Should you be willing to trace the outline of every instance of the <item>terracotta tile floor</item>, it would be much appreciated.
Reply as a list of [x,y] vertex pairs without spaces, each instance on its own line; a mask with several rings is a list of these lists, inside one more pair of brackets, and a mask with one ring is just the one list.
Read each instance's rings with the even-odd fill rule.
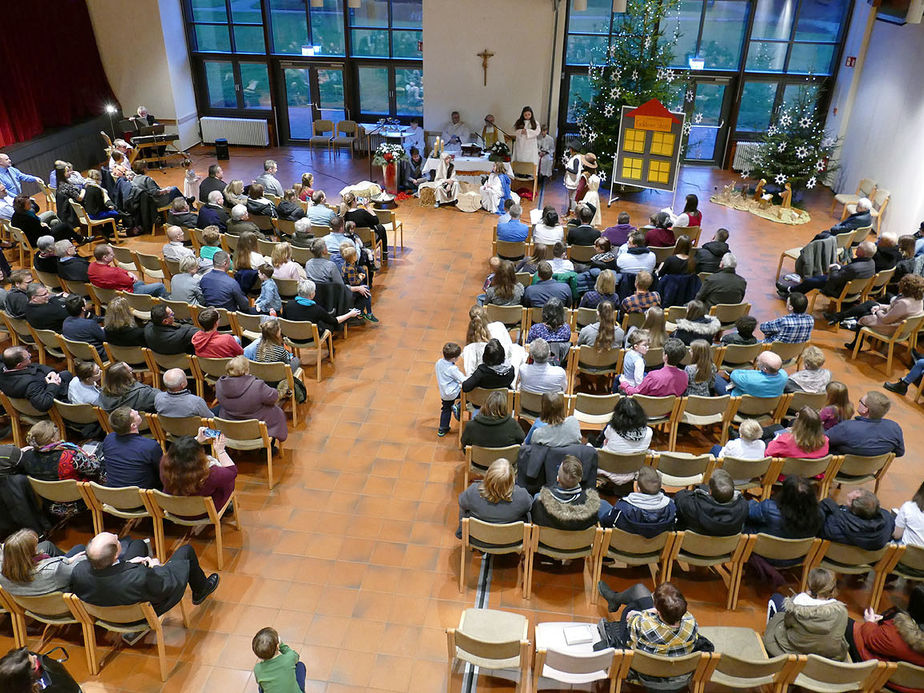
[[[352,330],[347,342],[338,342],[336,368],[325,363],[322,383],[308,382],[310,403],[277,462],[277,487],[269,493],[259,457],[240,456],[239,491],[243,533],[226,528],[225,568],[217,595],[192,611],[191,630],[184,630],[178,617],[168,617],[165,631],[171,676],[161,684],[152,639],[109,658],[98,678],[88,676],[79,629],[66,630],[51,641],[70,650],[69,669],[88,691],[256,691],[249,640],[259,627],[272,624],[306,662],[311,693],[356,693],[360,691],[438,691],[446,686],[444,627],[456,625],[461,610],[473,605],[478,563],[469,562],[467,592],[458,592],[459,548],[454,536],[463,463],[453,435],[436,438],[439,404],[432,369],[444,341],[463,341],[468,311],[485,275],[494,218],[488,214],[426,209],[406,201],[398,212],[405,225],[405,252],[393,254],[391,266],[375,280],[375,309],[381,324]],[[704,242],[720,226],[728,227],[755,317],[768,319],[784,310],[774,293],[772,276],[781,250],[800,245],[836,220],[829,212],[830,192],[817,190],[808,197],[813,222],[801,227],[782,226],[707,202],[709,194],[732,179],[729,172],[693,167],[683,169],[678,198],[691,191],[699,194],[705,219]],[[489,606],[525,613],[533,620],[599,619],[603,609],[589,605],[590,586],[578,563],[566,568],[537,567],[533,598],[524,601],[516,590],[517,562],[501,558],[495,562]],[[258,151],[234,147],[231,160],[223,163],[226,179],[255,177],[265,156],[276,156],[284,185],[298,179],[303,170],[314,170],[317,185],[333,197],[347,183],[368,177],[368,160],[333,159],[301,149]],[[763,627],[767,590],[746,580],[737,612],[725,613],[722,583],[710,574],[676,576],[700,623]],[[917,445],[924,443],[919,408],[894,395],[892,416],[904,426],[909,453],[894,464],[880,492],[884,505],[892,508],[910,496],[919,483]],[[854,399],[884,381],[884,362],[864,355],[856,362],[844,361],[843,334],[821,326],[815,335],[837,377],[849,385]],[[644,192],[603,211],[607,226],[625,208],[636,223],[671,202],[671,195]],[[192,541],[207,571],[215,568],[215,544],[209,533]],[[65,548],[90,537],[89,522],[79,523],[54,538]],[[841,591],[855,616],[861,614],[866,591],[844,584]],[[647,571],[610,572],[604,577],[618,589],[647,576]],[[211,159],[206,147],[193,151],[195,168],[203,175]],[[10,623],[0,620],[0,650],[12,646]],[[564,200],[560,183],[552,184],[548,199],[560,207]],[[172,185],[182,180],[178,168],[154,177]],[[686,440],[687,449],[703,449],[707,440],[697,435]],[[482,677],[479,684],[484,690],[511,687]],[[140,246],[160,248],[161,236],[135,241]],[[142,524],[134,534],[145,537],[150,528]]]

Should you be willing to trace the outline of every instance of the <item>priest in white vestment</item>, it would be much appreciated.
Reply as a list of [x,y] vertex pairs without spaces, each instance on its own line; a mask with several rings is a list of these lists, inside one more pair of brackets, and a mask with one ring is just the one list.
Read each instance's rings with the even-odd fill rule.
[[445,149],[460,152],[462,144],[468,144],[471,138],[471,130],[462,122],[458,111],[451,112],[451,122],[445,126],[441,134],[441,138]]

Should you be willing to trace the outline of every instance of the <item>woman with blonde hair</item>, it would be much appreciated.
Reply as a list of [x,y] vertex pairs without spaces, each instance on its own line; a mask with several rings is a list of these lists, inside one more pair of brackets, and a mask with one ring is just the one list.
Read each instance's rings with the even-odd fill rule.
[[525,437],[522,429],[517,421],[511,415],[508,409],[508,400],[505,392],[496,391],[489,394],[480,410],[464,428],[461,439],[462,446],[475,445],[483,447],[505,447],[522,443]]
[[790,431],[781,433],[767,444],[765,455],[772,457],[811,459],[817,459],[827,456],[829,449],[829,442],[827,437],[818,412],[811,407],[805,406],[797,414]]
[[0,586],[8,593],[18,596],[39,596],[56,592],[68,591],[72,571],[75,564],[86,559],[85,549],[84,545],[77,545],[65,555],[49,541],[40,542],[37,533],[30,529],[21,529],[8,537],[2,546],[2,569],[0,569]]
[[280,396],[278,390],[250,374],[248,359],[242,355],[231,358],[226,366],[226,375],[221,376],[216,384],[215,389],[220,408],[218,417],[233,420],[257,419],[265,422],[270,436],[275,440],[282,441],[286,440],[288,433],[285,412],[275,404]]
[[824,353],[817,346],[811,345],[804,349],[802,355],[803,369],[790,375],[785,390],[786,392],[801,391],[813,393],[823,393],[833,377],[830,370],[823,368],[825,361]]
[[292,260],[292,253],[290,244],[287,242],[276,243],[273,249],[271,258],[274,269],[274,279],[287,279],[302,280],[307,279],[307,275],[303,267]]
[[809,574],[806,591],[785,599],[778,593],[772,596],[768,611],[768,621],[762,640],[769,656],[774,657],[784,654],[813,654],[844,662],[848,655],[848,645],[845,634],[848,623],[848,613],[845,604],[836,599],[837,589],[836,576],[829,569],[815,568]]
[[103,326],[107,342],[113,345],[127,347],[146,346],[146,340],[143,327],[138,326],[130,305],[124,297],[116,296],[110,300],[106,310]]
[[616,322],[616,311],[612,302],[605,300],[596,305],[598,320],[581,328],[578,338],[578,346],[586,345],[594,347],[596,352],[603,352],[613,348],[620,348],[624,341],[625,335],[621,327]]
[[281,324],[275,317],[261,322],[261,338],[257,346],[254,360],[258,362],[280,362],[289,364],[294,372],[300,367],[300,359],[296,357],[286,348],[282,333]]
[[595,283],[594,289],[585,293],[580,302],[580,307],[595,308],[601,301],[609,301],[616,305],[620,304],[619,298],[616,292],[616,273],[608,269],[600,272]]
[[243,193],[244,185],[242,180],[233,180],[226,185],[223,191],[223,195],[225,200],[225,206],[230,208],[236,205],[242,205],[246,206],[249,197]]
[[631,327],[626,334],[626,349],[630,346],[628,342],[630,337],[636,329],[642,329],[647,331],[648,335],[647,343],[649,348],[662,348],[667,338],[666,321],[663,309],[656,306],[648,308],[645,312],[645,319],[641,328]]
[[844,383],[837,381],[831,381],[825,388],[827,399],[825,405],[819,413],[824,429],[827,431],[838,423],[852,419],[854,413],[854,409],[850,399],[848,388]]
[[473,517],[484,522],[493,523],[509,523],[527,520],[528,514],[532,504],[532,497],[526,489],[515,484],[515,473],[509,459],[499,458],[490,464],[482,481],[475,481],[459,495],[459,528],[456,535],[461,539],[461,523],[464,518]]
[[469,312],[469,324],[467,329],[465,345],[462,356],[463,370],[469,378],[481,363],[485,345],[491,339],[497,339],[504,348],[506,359],[516,371],[527,360],[527,354],[523,346],[513,343],[506,327],[500,322],[489,322],[486,309],[482,306],[474,305]]

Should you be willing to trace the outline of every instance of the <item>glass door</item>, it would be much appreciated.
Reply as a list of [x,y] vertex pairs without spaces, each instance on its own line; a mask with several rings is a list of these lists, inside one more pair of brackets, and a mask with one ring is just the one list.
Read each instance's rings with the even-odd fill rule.
[[357,67],[356,73],[358,89],[360,119],[365,121],[374,120],[383,117],[394,117],[405,123],[412,117],[421,117],[423,113],[423,68],[416,64],[404,65],[364,64]]
[[731,96],[730,80],[703,78],[695,80],[690,88],[694,91],[692,101],[688,98],[684,100],[688,121],[691,126],[685,156],[685,163],[700,163],[721,166],[724,158],[728,133],[728,127]]
[[285,118],[287,126],[285,141],[296,140],[306,140],[313,136],[313,121],[317,119],[326,119],[335,122],[346,119],[346,111],[344,96],[343,69],[338,66],[323,66],[288,64],[283,64],[281,68],[285,93]]

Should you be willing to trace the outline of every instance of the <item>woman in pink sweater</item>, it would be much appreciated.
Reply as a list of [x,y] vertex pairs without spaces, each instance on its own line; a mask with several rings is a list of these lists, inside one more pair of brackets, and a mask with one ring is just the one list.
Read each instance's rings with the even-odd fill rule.
[[767,445],[765,454],[772,457],[789,458],[816,459],[828,455],[829,442],[824,430],[821,419],[817,411],[807,406],[799,411],[790,430],[779,435]]

